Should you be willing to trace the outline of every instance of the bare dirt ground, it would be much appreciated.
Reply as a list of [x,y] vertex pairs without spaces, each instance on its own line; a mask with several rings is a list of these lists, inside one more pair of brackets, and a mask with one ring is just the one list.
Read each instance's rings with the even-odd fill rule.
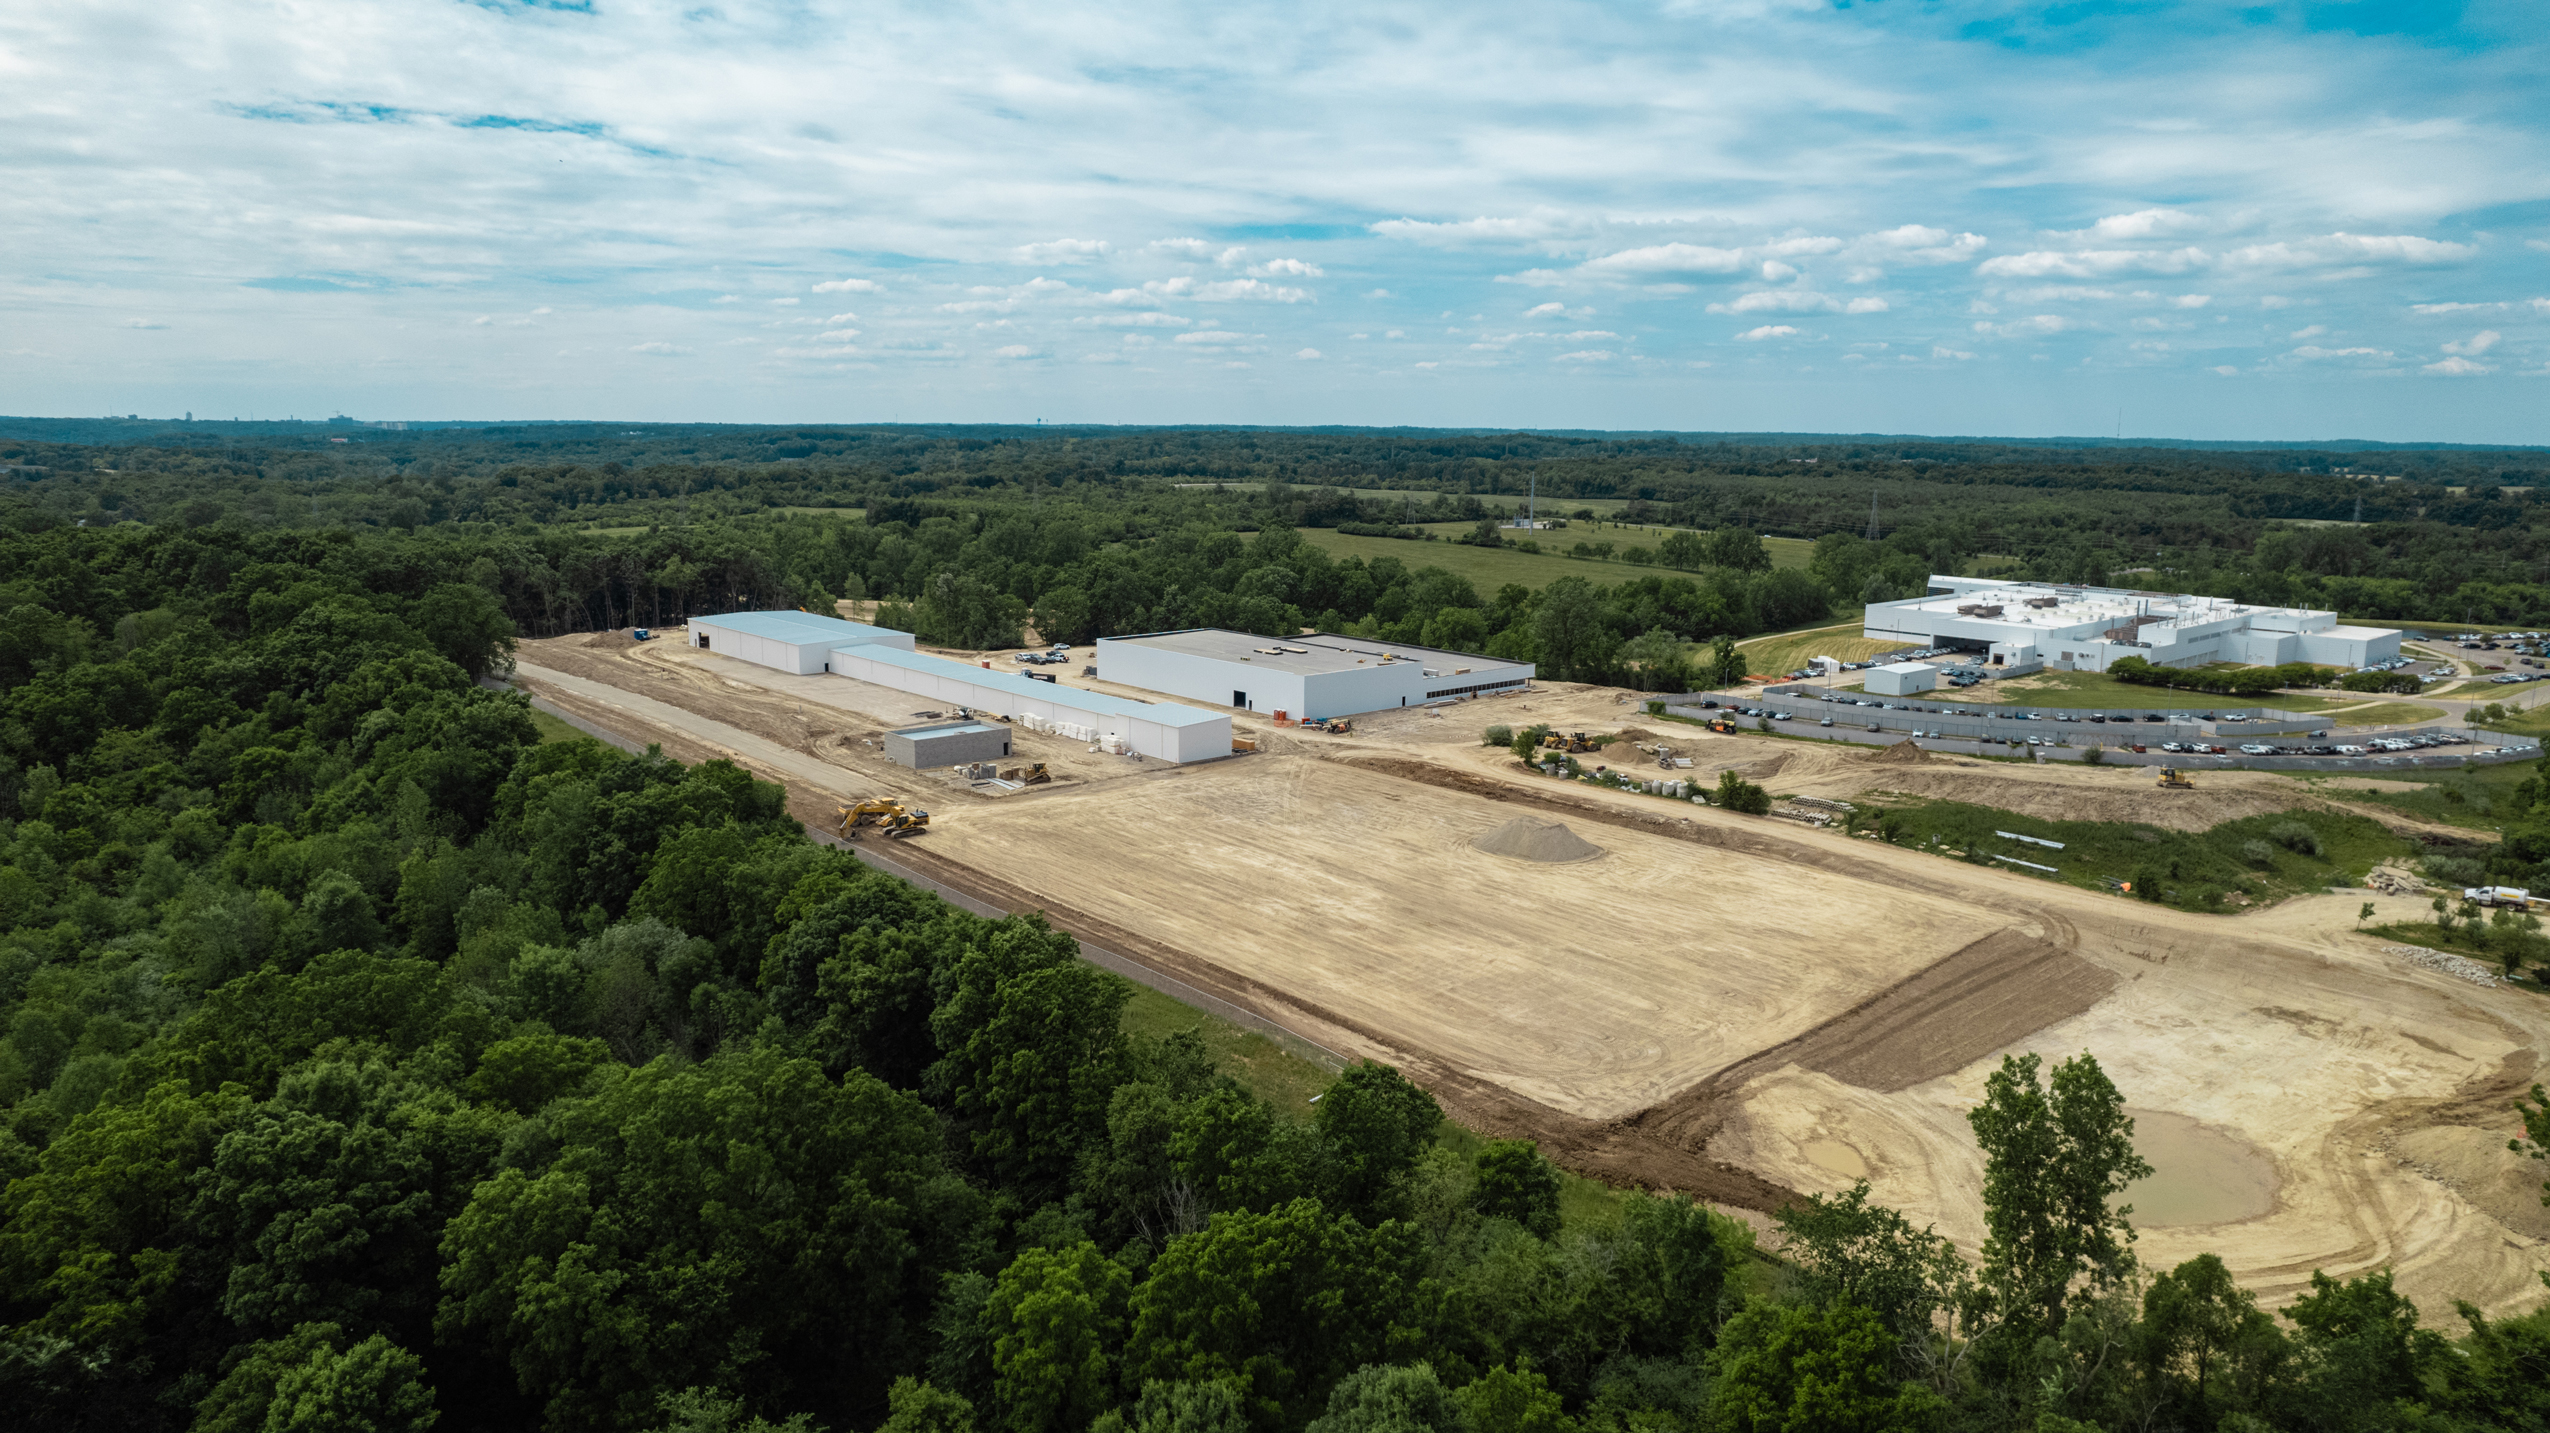
[[[1876,785],[2055,815],[2195,825],[2313,801],[2303,784],[2261,774],[2205,774],[2195,799],[2146,787],[2149,774],[1985,763],[1876,763],[1858,751],[1709,733],[1639,718],[1634,694],[1552,685],[1527,696],[1376,715],[1342,738],[1240,720],[1268,748],[1255,757],[954,802],[897,855],[987,900],[1029,909],[1342,1051],[1398,1061],[1475,1128],[1535,1138],[1570,1167],[1762,1210],[1800,1190],[1840,1190],[1862,1168],[1883,1200],[1973,1249],[1981,1241],[1981,1158],[1963,1118],[2004,1052],[2095,1053],[2134,1108],[2192,1120],[2239,1159],[2209,1174],[2273,1196],[2256,1218],[2146,1229],[2140,1252],[2161,1268],[2208,1249],[2271,1302],[2293,1297],[2316,1268],[2343,1275],[2383,1265],[2439,1321],[2457,1296],[2500,1314],[2537,1304],[2550,1229],[2537,1202],[2541,1169],[2504,1153],[2513,1099],[2539,1075],[2550,1005],[2524,992],[2479,988],[2406,963],[2352,928],[2358,895],[2310,896],[2233,917],[2184,914],[1771,821],[1531,778],[1476,739],[1486,722],[1610,731],[1635,723],[1695,760],[1690,777],[1744,769],[1781,791],[1849,797]],[[668,708],[611,710],[611,722],[679,753],[733,748],[732,714],[784,738],[786,693],[758,674],[766,698],[700,684]],[[1545,865],[1476,851],[1469,841],[1525,813],[1563,821],[1602,856]],[[683,679],[646,675],[636,658],[592,668],[651,696]],[[872,779],[855,751],[846,765],[813,742],[849,785]],[[829,799],[799,777],[791,809]]]

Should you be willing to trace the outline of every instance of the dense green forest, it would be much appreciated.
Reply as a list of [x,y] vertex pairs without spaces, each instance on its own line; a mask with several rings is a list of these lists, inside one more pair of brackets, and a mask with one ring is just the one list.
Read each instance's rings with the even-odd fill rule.
[[[523,697],[494,685],[518,636],[705,609],[871,595],[947,640],[1196,620],[1330,622],[1513,645],[1587,672],[1676,657],[1643,640],[1778,625],[1781,579],[1826,602],[1933,552],[1830,534],[1808,570],[1774,570],[1742,526],[1694,537],[1689,566],[1482,596],[1424,565],[1330,562],[1299,537],[1322,496],[1262,481],[1238,493],[1073,478],[850,492],[866,519],[763,515],[747,482],[664,500],[624,536],[430,507],[564,491],[554,476],[356,474],[352,456],[164,448],[96,451],[111,473],[45,449],[13,483],[0,547],[0,1394],[16,1426],[50,1429],[893,1429],[897,1433],[1698,1433],[1841,1429],[2532,1429],[2550,1419],[2550,1320],[2414,1310],[2381,1273],[2334,1281],[2271,1315],[2209,1258],[2145,1269],[2112,1198],[2139,1170],[2118,1093],[2091,1057],[2006,1064],[1975,1114],[1991,1239],[1975,1262],[1858,1193],[1791,1205],[1776,1257],[1734,1221],[1661,1193],[1562,1218],[1557,1172],[1527,1143],[1443,1141],[1435,1101],[1387,1067],[1351,1067],[1309,1108],[1277,1108],[1210,1063],[1198,1038],[1126,1035],[1127,988],[1033,916],[986,921],[878,874],[800,830],[774,789],[735,769],[539,739]],[[2550,861],[2550,801],[2511,826],[2505,861]],[[2534,1092],[2532,1137],[2550,1144],[2550,1103]]]

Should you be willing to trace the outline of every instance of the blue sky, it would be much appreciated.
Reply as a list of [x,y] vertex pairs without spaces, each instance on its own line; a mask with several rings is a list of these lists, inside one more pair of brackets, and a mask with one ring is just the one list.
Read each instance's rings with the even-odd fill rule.
[[498,0],[87,0],[0,13],[0,412],[768,421],[996,420],[1412,424],[2550,442],[2550,24],[2536,0],[2075,0],[1748,0],[1148,4],[647,3]]

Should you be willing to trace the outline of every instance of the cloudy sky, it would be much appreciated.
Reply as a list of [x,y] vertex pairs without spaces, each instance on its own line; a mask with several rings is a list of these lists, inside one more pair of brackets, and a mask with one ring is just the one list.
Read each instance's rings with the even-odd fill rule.
[[0,7],[0,412],[793,421],[1268,422],[2550,442],[2550,29],[2539,0],[2070,0],[1453,0],[1131,5],[797,0],[85,0]]

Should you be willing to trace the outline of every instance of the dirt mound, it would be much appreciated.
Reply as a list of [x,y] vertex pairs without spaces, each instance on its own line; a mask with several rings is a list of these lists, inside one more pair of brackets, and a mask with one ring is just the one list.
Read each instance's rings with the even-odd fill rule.
[[1865,762],[1871,764],[1923,764],[1932,760],[1930,754],[1922,749],[1910,738],[1878,749],[1861,758]]
[[2540,1165],[2506,1148],[2507,1132],[2455,1125],[2423,1129],[2397,1135],[2389,1145],[2395,1158],[2456,1192],[2513,1230],[2536,1239],[2550,1236],[2550,1207],[2541,1203]]
[[591,635],[578,645],[588,649],[600,649],[629,646],[630,642],[627,637],[616,631],[607,631]]
[[1474,848],[1493,854],[1542,863],[1561,863],[1588,860],[1604,855],[1603,848],[1578,837],[1563,823],[1528,816],[1515,818],[1471,840]]
[[1617,734],[1621,741],[1654,741],[1658,734],[1649,730],[1633,726],[1620,728]]

